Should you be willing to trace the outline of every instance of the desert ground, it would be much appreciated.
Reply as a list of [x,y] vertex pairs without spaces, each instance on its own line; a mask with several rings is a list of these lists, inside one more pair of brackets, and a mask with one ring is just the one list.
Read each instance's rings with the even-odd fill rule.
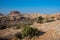
[[[60,40],[60,13],[52,14],[40,14],[42,13],[38,14],[37,13],[27,14],[23,14],[17,11],[13,11],[8,14],[9,15],[0,14],[0,40]],[[30,39],[28,36],[23,38],[24,39],[21,39],[17,37],[16,36],[17,33],[22,33],[23,28],[19,28],[22,27],[24,25],[28,25],[32,28],[36,28],[38,30],[42,32],[43,32],[45,33],[40,33],[40,35],[38,36],[34,36]],[[41,24],[39,19],[39,22],[37,22],[39,17],[41,16],[43,18],[43,22]],[[26,27],[26,29],[27,29],[27,28]],[[34,31],[33,30],[33,32],[34,32]]]

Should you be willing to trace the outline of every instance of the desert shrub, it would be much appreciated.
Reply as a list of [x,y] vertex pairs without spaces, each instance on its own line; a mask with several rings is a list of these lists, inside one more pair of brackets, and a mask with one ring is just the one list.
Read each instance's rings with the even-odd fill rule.
[[28,35],[28,34],[31,30],[31,28],[27,26],[25,26],[23,31],[22,34],[23,37]]
[[51,19],[56,19],[53,17],[51,17]]
[[37,23],[38,22],[39,23],[43,23],[43,18],[44,17],[40,16],[39,15]]
[[30,27],[29,25],[24,25],[23,28],[22,32],[17,34],[16,37],[20,38],[21,39],[25,37],[27,37],[32,38],[32,37],[41,35],[45,33],[46,32],[39,31],[38,29]]
[[35,28],[31,28],[30,26],[26,26],[22,32],[22,36],[24,37],[28,36],[31,37],[35,36],[39,34],[39,31]]

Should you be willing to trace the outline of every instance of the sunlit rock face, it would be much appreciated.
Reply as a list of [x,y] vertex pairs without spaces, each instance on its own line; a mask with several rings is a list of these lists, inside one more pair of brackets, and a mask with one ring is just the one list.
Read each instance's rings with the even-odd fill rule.
[[21,15],[22,16],[19,11],[11,11],[9,15],[8,15],[12,21],[13,19],[14,21],[14,17],[16,19],[20,19]]

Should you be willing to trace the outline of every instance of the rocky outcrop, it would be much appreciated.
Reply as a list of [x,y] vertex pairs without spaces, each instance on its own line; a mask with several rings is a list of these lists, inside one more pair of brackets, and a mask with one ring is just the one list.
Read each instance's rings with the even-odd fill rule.
[[8,15],[10,19],[11,20],[17,19],[15,20],[21,19],[19,18],[23,15],[18,11],[11,11],[9,15],[8,13]]

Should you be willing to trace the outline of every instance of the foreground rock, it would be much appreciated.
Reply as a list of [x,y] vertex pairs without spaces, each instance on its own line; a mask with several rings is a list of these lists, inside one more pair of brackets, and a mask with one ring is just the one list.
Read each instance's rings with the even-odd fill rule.
[[47,32],[43,35],[41,36],[38,37],[40,38],[34,38],[33,40],[35,39],[40,40],[60,40],[60,21],[56,20],[58,21],[48,23],[40,24],[36,24],[36,23],[32,26],[34,26],[40,30]]

